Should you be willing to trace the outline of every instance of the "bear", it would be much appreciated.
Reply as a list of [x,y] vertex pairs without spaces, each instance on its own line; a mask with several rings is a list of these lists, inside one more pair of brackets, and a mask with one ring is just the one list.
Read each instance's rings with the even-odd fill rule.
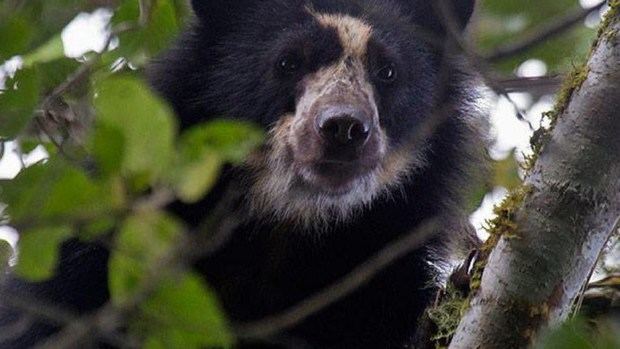
[[[253,122],[266,130],[267,140],[243,164],[226,168],[212,194],[192,205],[175,202],[168,209],[191,227],[198,227],[211,212],[221,212],[227,228],[218,246],[197,261],[193,266],[215,290],[228,316],[234,324],[250,324],[282,314],[332,286],[363,275],[357,272],[373,261],[390,259],[355,287],[265,337],[240,337],[239,348],[403,348],[416,346],[420,318],[456,261],[480,244],[463,211],[468,192],[483,171],[485,154],[485,116],[478,106],[480,83],[453,45],[448,45],[450,35],[465,29],[474,9],[475,0],[448,0],[449,12],[442,12],[429,0],[193,0],[194,20],[170,50],[150,64],[148,75],[153,88],[174,108],[182,129],[221,117]],[[60,263],[55,278],[37,285],[14,281],[7,287],[84,315],[96,310],[108,301],[107,278],[108,249],[71,239],[62,246]],[[10,348],[30,347],[59,330],[54,324],[40,323],[0,346]],[[386,257],[389,247],[410,236],[419,237],[418,243]],[[0,326],[12,322],[20,314],[8,313],[0,317]]]

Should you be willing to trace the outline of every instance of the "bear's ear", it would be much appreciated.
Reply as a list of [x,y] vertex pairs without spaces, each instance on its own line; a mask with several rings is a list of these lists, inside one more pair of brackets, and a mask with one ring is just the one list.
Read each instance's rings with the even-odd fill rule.
[[458,28],[464,29],[468,23],[473,13],[476,1],[474,0],[397,0],[404,9],[412,18],[414,22],[433,31],[440,33],[445,32],[445,24],[449,17],[441,15],[442,1],[444,6],[443,8],[447,9],[457,23]]

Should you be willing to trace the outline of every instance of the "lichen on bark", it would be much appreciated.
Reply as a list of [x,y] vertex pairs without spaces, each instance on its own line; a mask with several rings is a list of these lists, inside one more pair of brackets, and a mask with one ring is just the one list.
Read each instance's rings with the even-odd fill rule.
[[564,85],[553,111],[547,115],[551,125],[539,134],[524,184],[496,209],[497,217],[489,223],[490,238],[483,248],[472,283],[475,291],[470,297],[470,305],[459,325],[449,348],[518,348],[528,346],[540,330],[548,324],[562,321],[570,311],[572,303],[586,280],[607,240],[620,213],[620,127],[617,111],[620,107],[620,56],[617,32],[620,27],[618,19],[619,0],[614,0],[586,65],[578,66]]
[[484,242],[480,250],[473,268],[470,286],[472,292],[479,288],[482,275],[489,255],[501,237],[514,238],[518,238],[517,231],[517,227],[515,219],[515,213],[521,206],[527,195],[531,192],[531,188],[522,184],[510,192],[502,202],[493,209],[494,217],[486,222],[484,229],[489,234],[489,238]]

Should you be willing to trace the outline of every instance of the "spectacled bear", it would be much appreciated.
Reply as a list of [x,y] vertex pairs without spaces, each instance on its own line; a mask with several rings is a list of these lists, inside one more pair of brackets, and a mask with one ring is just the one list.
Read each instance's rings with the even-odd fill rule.
[[[215,289],[231,321],[237,324],[253,322],[285,311],[339,281],[393,242],[435,221],[433,235],[374,274],[359,287],[262,342],[249,339],[239,346],[299,348],[403,348],[413,346],[419,316],[432,300],[442,276],[457,252],[475,247],[477,240],[462,218],[464,194],[482,165],[484,124],[477,106],[477,79],[464,68],[463,59],[447,44],[448,30],[463,30],[473,12],[474,0],[445,0],[451,10],[446,17],[438,15],[433,0],[192,0],[196,19],[169,52],[152,64],[150,74],[153,86],[174,107],[183,129],[215,118],[226,117],[251,121],[268,131],[267,141],[243,165],[228,169],[211,195],[197,205],[173,204],[169,209],[192,226],[197,226],[212,212],[223,208],[234,226],[216,251],[199,260],[195,266]],[[18,284],[20,291],[85,314],[107,302],[107,250],[72,240],[64,245],[57,277],[42,284]],[[5,342],[2,347],[28,347],[57,329],[41,324],[13,342]]]

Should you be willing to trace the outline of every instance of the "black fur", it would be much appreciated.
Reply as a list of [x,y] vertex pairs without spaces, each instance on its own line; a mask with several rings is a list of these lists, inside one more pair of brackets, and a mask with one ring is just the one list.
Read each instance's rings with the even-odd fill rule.
[[[389,86],[375,85],[382,125],[394,146],[405,144],[440,107],[449,115],[429,139],[428,166],[410,175],[399,190],[383,196],[348,223],[334,225],[319,235],[270,220],[248,219],[244,220],[220,250],[195,264],[218,293],[233,322],[253,321],[284,310],[340,279],[390,242],[414,230],[424,221],[433,217],[446,217],[450,223],[459,220],[464,187],[480,167],[482,150],[480,131],[471,121],[475,114],[475,90],[469,75],[460,70],[458,57],[445,56],[442,51],[419,35],[421,28],[440,38],[443,34],[441,22],[434,14],[430,1],[320,0],[209,1],[192,0],[198,19],[170,52],[151,67],[152,84],[176,109],[183,129],[222,115],[254,121],[268,128],[282,115],[294,110],[299,91],[297,84],[284,85],[274,76],[273,67],[280,54],[292,45],[308,45],[310,59],[306,69],[312,71],[338,58],[341,48],[336,34],[317,25],[303,6],[308,2],[317,12],[344,13],[363,18],[374,28],[369,50],[371,70],[374,57],[389,55],[399,67],[399,82]],[[435,265],[445,263],[449,252],[447,247],[458,233],[448,222],[445,228],[419,248],[393,263],[357,291],[278,336],[310,348],[402,348],[413,343],[417,319],[434,295]],[[64,246],[58,276],[43,284],[14,286],[22,293],[66,307],[79,313],[88,313],[103,305],[108,299],[106,276],[108,251],[71,240]],[[196,205],[173,204],[169,209],[192,226],[199,225],[221,196],[230,195],[229,186],[244,188],[237,168],[226,173],[213,194]],[[26,348],[55,329],[41,324],[15,342],[0,344],[4,348]],[[454,0],[461,27],[465,25],[473,9],[473,1]],[[230,209],[244,210],[243,201],[237,201]]]

